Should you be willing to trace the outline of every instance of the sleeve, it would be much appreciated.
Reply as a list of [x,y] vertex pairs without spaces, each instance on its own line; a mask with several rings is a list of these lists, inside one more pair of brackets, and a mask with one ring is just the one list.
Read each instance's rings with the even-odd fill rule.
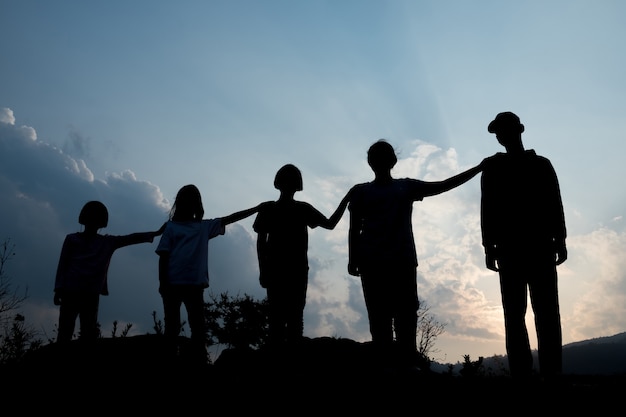
[[158,254],[166,253],[170,251],[171,241],[171,233],[172,229],[171,222],[168,222],[162,234],[156,249],[154,251]]
[[206,227],[208,235],[207,234],[208,239],[214,238],[214,237],[225,234],[225,226],[219,218],[215,218],[217,219],[203,220],[203,227]]
[[495,220],[498,216],[497,209],[495,206],[495,196],[493,195],[494,189],[498,186],[492,181],[493,171],[494,170],[490,169],[493,164],[491,159],[485,164],[483,172],[481,175],[481,203],[480,212],[481,230],[482,244],[485,249],[490,250],[497,245],[497,229]]
[[305,203],[305,217],[307,226],[311,228],[315,228],[321,225],[325,221],[327,220],[326,216],[317,209],[312,205],[308,203]]
[[549,196],[551,215],[550,223],[552,228],[552,236],[556,242],[564,242],[567,234],[566,229],[563,205],[562,200],[558,178],[555,170],[551,162],[547,159],[545,159],[545,169],[547,173],[546,176],[550,178],[550,189],[548,190]]
[[258,233],[268,232],[268,218],[271,212],[273,204],[272,202],[265,202],[260,205],[259,210],[256,216],[252,226],[254,231]]

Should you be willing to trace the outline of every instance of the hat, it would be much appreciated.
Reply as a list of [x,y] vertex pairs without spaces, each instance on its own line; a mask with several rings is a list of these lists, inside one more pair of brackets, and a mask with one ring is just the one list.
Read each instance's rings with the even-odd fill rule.
[[494,133],[508,127],[513,127],[522,126],[519,118],[516,114],[507,111],[499,113],[492,122],[488,125],[488,133]]

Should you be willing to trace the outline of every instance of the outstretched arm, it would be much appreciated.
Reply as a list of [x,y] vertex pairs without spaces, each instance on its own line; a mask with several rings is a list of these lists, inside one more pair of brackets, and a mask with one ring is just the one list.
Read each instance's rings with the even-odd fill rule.
[[223,226],[225,226],[243,219],[248,217],[258,212],[260,205],[247,209],[239,211],[223,217],[221,217],[221,221]]
[[445,180],[440,181],[428,182],[426,184],[426,191],[425,196],[431,196],[439,194],[450,190],[463,184],[471,179],[483,169],[483,160],[480,164],[461,173],[451,177]]
[[348,204],[350,200],[351,189],[344,197],[335,211],[330,218],[320,224],[321,227],[332,230],[336,226],[343,215]]

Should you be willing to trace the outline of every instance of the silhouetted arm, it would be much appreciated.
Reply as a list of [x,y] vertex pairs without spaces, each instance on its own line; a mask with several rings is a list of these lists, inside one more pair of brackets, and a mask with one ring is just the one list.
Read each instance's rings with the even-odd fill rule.
[[426,182],[426,189],[425,196],[431,196],[439,194],[450,190],[463,184],[472,178],[477,174],[483,169],[483,160],[480,164],[461,173],[442,181]]
[[566,261],[568,257],[568,254],[565,242],[565,240],[559,242],[555,242],[556,248],[555,253],[556,251],[556,262],[555,260],[556,265],[559,265]]
[[359,263],[359,259],[358,252],[359,254],[360,236],[360,220],[355,215],[351,213],[350,218],[350,223],[348,235],[348,248],[349,252],[348,267],[348,271],[350,275],[356,276],[360,276]]
[[332,230],[336,226],[343,215],[348,204],[350,200],[350,195],[351,189],[344,197],[340,203],[336,210],[331,216],[330,218],[320,224],[321,227]]
[[227,216],[221,217],[221,221],[223,226],[225,226],[243,219],[248,217],[258,212],[260,205],[255,206],[255,207],[239,211],[231,214]]
[[[348,237],[348,271],[350,275],[356,276],[360,276],[360,251],[361,253],[360,245],[362,222],[358,207],[351,206],[349,226]],[[357,187],[355,186],[348,192],[352,196],[353,194],[353,190]]]
[[497,272],[499,271],[498,265],[497,262],[498,258],[497,253],[497,248],[495,247],[485,247],[485,257],[486,267],[490,270]]

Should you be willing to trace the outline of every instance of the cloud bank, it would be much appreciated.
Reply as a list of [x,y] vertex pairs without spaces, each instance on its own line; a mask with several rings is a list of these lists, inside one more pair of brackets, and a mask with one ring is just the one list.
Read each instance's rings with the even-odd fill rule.
[[[34,127],[19,125],[11,109],[1,108],[0,113],[0,238],[15,245],[15,256],[6,266],[6,273],[20,290],[28,289],[28,297],[23,307],[27,320],[47,338],[54,339],[59,309],[52,303],[55,272],[64,235],[80,230],[78,213],[85,202],[96,199],[106,203],[110,213],[109,226],[101,233],[122,234],[157,229],[166,219],[171,202],[164,197],[157,185],[137,177],[131,169],[107,174],[104,178],[96,178],[83,158],[89,154],[89,142],[75,134],[66,145],[59,147],[38,138]],[[503,323],[497,276],[485,268],[480,238],[479,176],[468,183],[445,194],[428,198],[414,205],[414,230],[418,253],[418,291],[429,310],[446,327],[437,344],[438,360],[460,361],[465,353],[479,352],[484,356],[504,352]],[[626,327],[626,260],[626,234],[620,230],[622,220],[617,218],[611,227],[603,226],[585,235],[568,236],[569,259],[559,270],[564,343],[623,332]],[[310,282],[305,318],[305,335],[346,337],[361,341],[369,340],[368,323],[359,280],[347,274],[347,239],[348,213],[333,231],[310,230]],[[104,336],[110,335],[115,320],[119,329],[132,323],[131,335],[153,332],[152,312],[162,319],[161,299],[158,293],[156,241],[151,244],[142,244],[120,249],[114,254],[109,273],[110,296],[101,298],[99,319]],[[250,294],[261,299],[265,294],[259,285],[254,233],[242,224],[228,225],[226,235],[210,241],[211,293]],[[460,165],[456,151],[416,140],[410,154],[402,155],[393,176],[441,180],[468,168]],[[319,178],[305,196],[315,201],[339,201],[338,189],[347,189],[351,184],[347,178]],[[313,205],[330,214],[335,208],[322,203]],[[529,330],[533,333],[532,316],[529,312]]]

